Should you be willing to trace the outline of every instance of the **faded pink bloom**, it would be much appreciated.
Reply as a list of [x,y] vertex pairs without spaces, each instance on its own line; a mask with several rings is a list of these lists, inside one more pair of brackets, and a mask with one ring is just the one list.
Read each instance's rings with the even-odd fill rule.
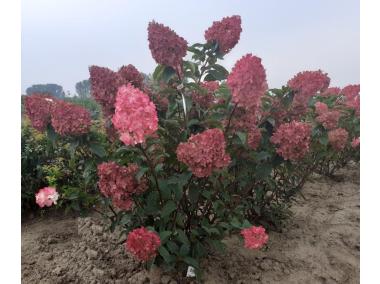
[[349,136],[347,131],[345,129],[341,128],[338,128],[334,130],[330,130],[328,133],[328,138],[329,142],[333,148],[337,151],[342,151],[345,147],[347,143],[348,137]]
[[106,117],[113,115],[114,111],[114,106],[116,98],[117,91],[122,82],[122,77],[121,79],[120,74],[109,69],[104,67],[94,66],[89,66],[91,89],[91,93],[96,102],[100,104],[104,113]]
[[214,21],[212,26],[208,28],[205,32],[205,39],[209,42],[217,42],[219,47],[219,51],[225,54],[229,52],[238,42],[240,38],[240,34],[242,30],[241,25],[241,20],[240,16],[235,15],[230,17],[225,17],[220,21]]
[[351,143],[352,148],[357,148],[360,144],[360,137],[357,137],[353,139]]
[[188,166],[195,176],[200,177],[206,177],[211,175],[213,170],[227,167],[231,160],[229,154],[225,152],[226,144],[223,133],[220,129],[209,129],[199,134],[193,135],[189,138],[187,142],[179,144],[176,151],[178,160],[184,163]]
[[341,115],[339,111],[335,110],[329,110],[328,106],[325,103],[317,102],[315,104],[316,113],[318,114],[316,118],[316,121],[320,123],[327,129],[333,129],[337,127],[338,125],[339,119]]
[[158,128],[158,119],[155,105],[150,101],[149,97],[145,93],[129,84],[126,86],[124,85],[118,89],[115,107],[115,114],[112,119],[113,124],[120,134],[120,140],[124,142],[127,145],[135,145],[144,142],[148,136],[152,135]]
[[157,255],[157,251],[161,244],[160,238],[158,234],[154,232],[148,230],[144,227],[143,227],[132,230],[128,235],[127,239],[125,243],[125,249],[131,253],[139,260],[143,261],[147,261],[153,258]]
[[265,230],[266,229],[261,226],[257,227],[256,226],[252,226],[252,227],[241,230],[241,235],[243,236],[245,243],[245,247],[249,249],[259,249],[263,247],[268,241],[269,237]]
[[214,94],[214,93],[219,87],[219,83],[216,81],[211,81],[207,82],[207,81],[201,83],[201,87],[203,87],[206,91],[207,89],[207,93],[202,93],[194,92],[192,93],[192,97],[193,101],[203,108],[206,109],[213,105],[216,101]]
[[143,83],[144,79],[140,72],[131,64],[130,64],[126,66],[123,66],[119,69],[118,73],[123,81],[123,84],[126,84],[131,83],[134,87],[142,89],[141,88],[143,87]]
[[51,120],[51,112],[53,107],[56,100],[55,98],[47,94],[37,93],[25,97],[24,106],[26,115],[27,115],[31,122],[32,127],[36,129],[41,132],[46,129]]
[[46,187],[41,189],[40,189],[38,193],[36,194],[35,195],[36,199],[36,203],[38,204],[40,208],[53,206],[51,205],[56,204],[59,197],[59,195],[54,187]]
[[324,92],[328,87],[330,82],[330,78],[324,73],[320,70],[316,71],[306,71],[298,73],[295,77],[288,81],[287,85],[294,91],[295,91],[295,95],[293,101],[293,106],[296,108],[302,108],[302,107],[306,108],[309,101],[311,97],[317,94],[317,92]]
[[306,155],[309,150],[310,144],[311,126],[306,123],[294,121],[289,122],[291,123],[285,123],[280,125],[273,135],[270,140],[272,143],[277,145],[277,153],[282,156],[286,160],[300,160]]
[[142,194],[147,188],[147,180],[144,178],[140,179],[140,183],[136,178],[136,175],[139,169],[136,164],[131,164],[127,167],[121,166],[114,162],[104,162],[98,166],[99,186],[101,193],[106,197],[111,198],[114,205],[120,209],[129,211],[132,208],[133,204],[132,196]]
[[265,69],[261,63],[261,59],[251,54],[247,54],[237,61],[227,79],[227,84],[230,89],[232,93],[232,100],[236,103],[245,108],[250,109],[250,108],[255,109],[261,104],[261,99],[264,95],[268,88],[266,77]]
[[337,87],[330,87],[328,88],[323,92],[321,94],[322,97],[337,96],[341,93],[341,88]]
[[360,114],[360,85],[349,85],[344,88],[343,88],[341,92],[344,96],[344,102],[347,107],[355,110],[355,113],[358,117]]
[[73,104],[68,102],[63,101],[59,101],[55,104],[51,119],[52,125],[55,131],[59,134],[64,136],[67,135],[81,135],[86,133],[90,130],[91,122],[91,116],[88,110],[81,106]]
[[149,47],[153,57],[157,63],[173,67],[176,71],[182,70],[182,58],[186,55],[187,49],[187,41],[178,35],[172,30],[170,28],[158,23],[151,21],[148,26],[148,35]]
[[256,127],[252,127],[248,132],[248,136],[247,143],[250,148],[254,150],[255,150],[259,147],[261,140],[262,136],[261,131],[261,129]]
[[320,102],[316,102],[315,105],[315,109],[317,114],[320,115],[328,111],[328,107],[327,104]]

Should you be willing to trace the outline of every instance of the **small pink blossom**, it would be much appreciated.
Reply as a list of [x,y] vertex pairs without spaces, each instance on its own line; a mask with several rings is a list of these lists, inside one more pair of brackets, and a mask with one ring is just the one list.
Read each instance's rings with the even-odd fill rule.
[[269,237],[265,230],[266,229],[261,226],[257,227],[256,226],[252,226],[252,227],[241,230],[241,235],[243,236],[245,243],[245,247],[249,249],[259,249],[263,247],[268,241]]
[[147,261],[153,258],[157,255],[157,251],[161,244],[160,238],[158,234],[154,232],[148,230],[144,227],[143,227],[132,230],[128,235],[127,239],[125,243],[125,249],[131,253],[139,260],[143,261]]
[[225,17],[220,21],[214,21],[212,26],[208,28],[205,32],[205,39],[209,42],[217,42],[219,47],[220,51],[225,54],[229,52],[238,42],[240,38],[240,34],[242,30],[241,25],[241,20],[240,16],[235,15],[230,17]]
[[53,206],[51,205],[55,204],[56,206],[59,195],[54,187],[47,187],[40,189],[38,193],[35,194],[36,199],[36,203],[38,204],[40,208]]
[[158,119],[155,105],[153,103],[145,93],[129,84],[126,86],[124,85],[118,89],[115,107],[115,114],[112,119],[113,124],[120,134],[120,140],[124,142],[127,145],[134,145],[145,142],[147,137],[155,133],[158,128]]
[[360,144],[360,137],[357,137],[353,139],[351,143],[352,148],[357,148]]

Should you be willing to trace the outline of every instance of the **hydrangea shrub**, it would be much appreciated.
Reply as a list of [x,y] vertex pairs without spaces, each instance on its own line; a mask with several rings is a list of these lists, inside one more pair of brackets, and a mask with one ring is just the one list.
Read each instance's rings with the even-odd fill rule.
[[[359,154],[359,88],[355,86],[343,88],[329,88],[330,78],[321,70],[299,72],[282,89],[269,89],[264,66],[260,57],[250,54],[240,57],[230,72],[219,64],[240,39],[241,21],[240,16],[232,16],[213,23],[205,33],[206,42],[190,45],[170,28],[153,21],[148,26],[149,47],[153,57],[158,64],[149,80],[145,81],[133,65],[123,66],[116,72],[104,67],[90,66],[91,95],[103,108],[103,121],[97,129],[108,134],[108,142],[99,145],[88,139],[90,123],[84,113],[78,109],[75,123],[54,127],[54,113],[51,114],[53,128],[60,136],[68,136],[71,144],[79,143],[97,154],[98,189],[102,214],[110,218],[110,230],[118,225],[126,236],[125,247],[128,252],[149,265],[156,264],[167,270],[186,271],[188,266],[194,266],[199,277],[203,259],[210,250],[224,250],[223,238],[230,233],[240,232],[246,249],[260,249],[270,241],[267,231],[279,228],[287,214],[291,201],[300,190],[310,174],[315,171],[323,171],[332,164],[337,168],[345,161]],[[50,114],[34,115],[33,104],[27,114],[36,127],[42,130],[49,127]],[[38,109],[43,99],[37,99],[35,104]]]

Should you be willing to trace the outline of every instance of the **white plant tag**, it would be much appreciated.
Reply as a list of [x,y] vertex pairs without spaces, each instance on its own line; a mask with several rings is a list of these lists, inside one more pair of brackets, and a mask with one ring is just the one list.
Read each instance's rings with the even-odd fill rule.
[[186,277],[195,277],[195,271],[194,267],[190,266],[188,266],[188,268],[187,272]]

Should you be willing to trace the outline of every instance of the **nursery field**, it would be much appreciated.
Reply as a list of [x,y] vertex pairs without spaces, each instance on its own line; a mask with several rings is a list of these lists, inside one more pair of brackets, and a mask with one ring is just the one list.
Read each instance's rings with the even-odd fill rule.
[[[303,197],[299,195],[291,209],[293,215],[281,232],[269,231],[268,245],[261,250],[247,250],[241,245],[242,240],[235,235],[225,238],[226,252],[222,254],[210,251],[203,261],[204,273],[204,283],[359,283],[359,258],[360,248],[359,235],[360,209],[359,194],[359,165],[351,164],[338,171],[334,179],[327,178],[314,174],[302,189]],[[119,243],[118,234],[109,234],[101,224],[102,219],[95,215],[85,218],[66,217],[62,215],[33,218],[24,221],[22,225],[22,283],[159,283],[196,283],[190,278],[180,278],[179,276],[163,274],[160,269],[154,268],[149,272],[144,269],[144,265],[128,254]]]

